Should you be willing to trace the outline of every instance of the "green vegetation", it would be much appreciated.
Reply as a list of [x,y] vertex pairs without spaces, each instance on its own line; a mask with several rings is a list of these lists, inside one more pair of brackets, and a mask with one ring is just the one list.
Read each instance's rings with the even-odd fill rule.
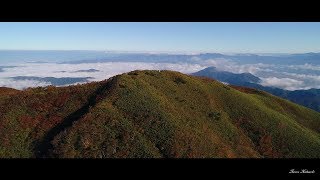
[[320,113],[258,90],[234,86],[228,86],[211,79],[194,77],[171,71],[134,71],[129,73],[116,76],[105,81],[59,88],[51,86],[44,88],[33,88],[0,96],[0,157],[48,157],[71,158],[110,158],[167,157],[190,158],[194,157],[245,158],[320,158]]

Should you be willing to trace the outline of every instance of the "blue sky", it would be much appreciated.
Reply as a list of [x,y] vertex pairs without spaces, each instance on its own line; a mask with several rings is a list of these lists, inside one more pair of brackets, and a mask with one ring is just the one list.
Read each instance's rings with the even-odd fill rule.
[[24,23],[15,22],[9,23],[0,22],[0,49],[27,50],[110,50],[133,51],[182,51],[234,53],[289,53],[320,52],[320,23],[256,23],[252,22],[222,23],[207,22],[183,23],[169,23],[151,22],[140,23],[136,22],[124,23],[112,23],[108,22],[94,23],[93,22],[81,23],[70,22],[60,23],[46,22],[48,23],[32,23],[28,22]]

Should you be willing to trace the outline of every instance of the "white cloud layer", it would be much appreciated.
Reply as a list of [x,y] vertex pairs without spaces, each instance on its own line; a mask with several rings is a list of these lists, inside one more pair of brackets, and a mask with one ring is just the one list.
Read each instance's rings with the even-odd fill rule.
[[45,86],[51,85],[51,83],[42,81],[30,80],[16,80],[5,78],[1,78],[0,81],[0,87],[8,87],[16,89],[24,89],[28,87],[32,87]]
[[[280,65],[258,63],[254,64],[241,64],[231,60],[225,59],[217,59],[203,60],[199,58],[193,58],[192,62],[170,63],[129,62],[115,62],[93,63],[71,64],[41,63],[27,63],[13,64],[18,67],[7,68],[3,68],[3,72],[0,72],[0,86],[13,87],[11,88],[22,89],[28,87],[46,86],[51,84],[47,82],[32,80],[13,80],[8,77],[23,76],[50,77],[62,78],[60,77],[92,77],[91,81],[98,81],[110,78],[115,75],[135,70],[172,70],[184,73],[192,73],[203,69],[210,66],[214,66],[219,70],[227,71],[235,73],[250,73],[259,77],[262,79],[262,85],[267,86],[272,86],[290,90],[305,89],[316,88],[320,89],[320,66],[317,66],[309,64],[299,65]],[[74,72],[81,70],[87,70],[90,69],[94,69],[99,70],[96,72]],[[304,72],[313,70],[311,73],[319,71],[319,74],[307,74]],[[285,71],[291,69],[291,71]]]
[[276,87],[284,89],[289,90],[303,89],[302,87],[304,83],[303,81],[295,80],[296,79],[284,78],[271,77],[269,78],[261,78],[262,82],[261,81],[261,85],[265,86],[269,86]]
[[[13,87],[11,88],[22,89],[28,87],[33,87],[51,85],[47,82],[26,80],[13,80],[8,77],[23,76],[50,77],[60,78],[63,77],[92,77],[91,81],[98,81],[102,80],[107,79],[115,75],[135,70],[171,70],[178,71],[184,73],[192,73],[206,68],[206,66],[201,65],[197,64],[179,63],[158,63],[136,62],[107,62],[105,63],[95,63],[73,64],[67,64],[45,63],[29,63],[21,64],[17,67],[7,69],[6,68],[4,72],[0,72],[0,86]],[[74,72],[81,70],[86,70],[89,69],[95,69],[100,71],[94,72]]]
[[315,70],[320,71],[320,67],[319,65],[315,65],[306,63],[302,65],[290,65],[287,67],[294,69],[302,69],[311,70]]
[[239,64],[233,61],[225,59],[213,59],[209,60],[203,61],[198,60],[200,64],[207,66],[214,66],[219,70],[227,71],[235,73],[250,73],[255,75],[257,72],[262,71],[273,71],[270,69],[265,69],[275,66],[272,64],[265,64],[261,63],[253,64]]

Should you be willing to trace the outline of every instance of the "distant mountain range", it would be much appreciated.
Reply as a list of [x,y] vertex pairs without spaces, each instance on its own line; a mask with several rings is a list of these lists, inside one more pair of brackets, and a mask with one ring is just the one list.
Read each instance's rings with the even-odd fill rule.
[[[196,76],[202,76],[212,78],[224,82],[234,85],[242,86],[247,87],[253,88],[265,91],[270,93],[276,96],[278,96],[304,106],[312,109],[316,111],[320,112],[320,89],[299,90],[291,91],[278,88],[274,87],[269,87],[260,85],[261,79],[249,73],[245,73],[237,74],[225,71],[220,71],[213,67],[209,67],[207,68],[192,74]],[[301,56],[304,57],[306,56]]]
[[216,53],[211,53],[189,54],[168,54],[162,53],[158,54],[140,53],[107,53],[103,56],[100,56],[95,59],[79,60],[62,62],[65,63],[77,64],[80,63],[94,63],[98,62],[121,61],[129,62],[136,61],[159,62],[166,62],[170,63],[181,62],[194,62],[194,58],[198,58],[202,60],[215,59],[227,59],[235,61],[241,64],[252,63],[269,63],[286,65],[289,64],[293,65],[300,64],[306,64],[304,63],[313,64],[319,64],[320,57],[320,53],[308,53],[298,54],[276,55],[267,55],[245,54],[234,54],[232,55]]
[[259,78],[255,76],[250,73],[245,73],[237,74],[225,71],[220,71],[215,67],[209,67],[207,68],[202,70],[195,73],[193,73],[193,75],[202,76],[213,78],[222,82],[225,82],[230,84],[234,84],[241,85],[248,82],[251,83],[258,83],[261,81],[260,78]]
[[149,53],[137,52],[139,53],[128,52],[106,51],[89,51],[81,50],[77,51],[75,50],[71,51],[53,50],[0,50],[0,63],[25,62],[41,63],[42,62],[53,62],[77,64],[80,63],[94,63],[98,62],[123,61],[128,62],[137,61],[160,62],[167,62],[171,63],[178,62],[192,62],[195,58],[199,58],[202,60],[215,59],[219,58],[232,60],[241,63],[270,63],[287,65],[303,64],[307,63],[312,64],[320,64],[320,53],[285,54],[246,54],[242,53],[238,54],[205,53],[157,53],[158,52]]

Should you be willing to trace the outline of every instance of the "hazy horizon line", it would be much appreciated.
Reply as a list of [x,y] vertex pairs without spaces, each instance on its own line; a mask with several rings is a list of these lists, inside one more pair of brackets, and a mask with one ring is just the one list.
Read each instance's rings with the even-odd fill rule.
[[314,52],[310,51],[302,52],[242,52],[244,51],[237,52],[233,52],[213,51],[199,51],[189,50],[191,51],[185,50],[178,50],[166,51],[160,50],[156,51],[152,50],[107,50],[109,49],[101,50],[100,50],[80,49],[0,49],[0,51],[93,51],[102,52],[109,53],[107,52],[126,53],[142,53],[161,54],[191,54],[189,55],[196,54],[212,53],[223,54],[255,54],[257,55],[262,54],[260,55],[267,54],[284,54],[282,55],[289,54],[299,54],[316,53],[320,53],[320,52]]

